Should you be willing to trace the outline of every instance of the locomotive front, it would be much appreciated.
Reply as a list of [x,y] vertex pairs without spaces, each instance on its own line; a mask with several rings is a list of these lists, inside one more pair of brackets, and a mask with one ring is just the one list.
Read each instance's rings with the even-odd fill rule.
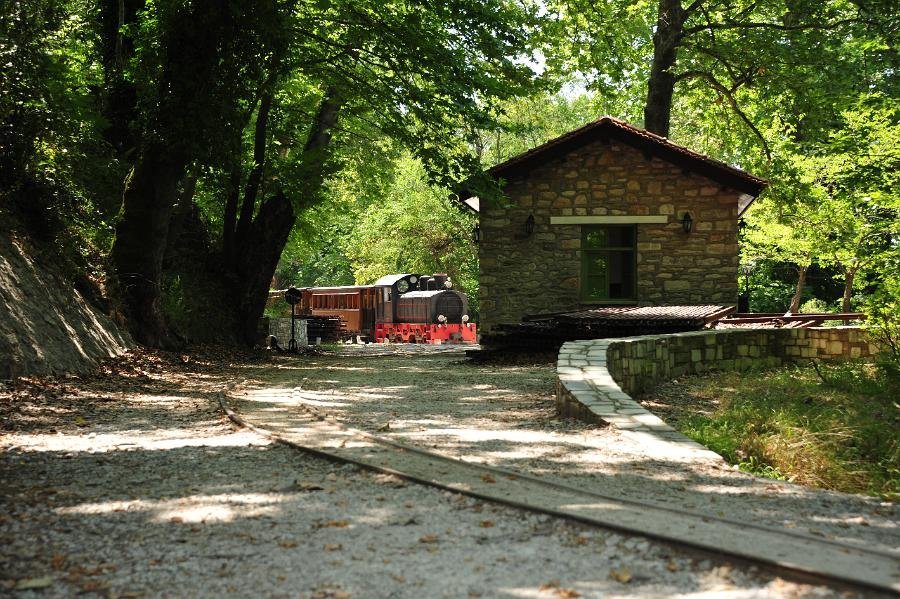
[[376,340],[383,341],[429,343],[476,343],[476,325],[469,322],[467,297],[463,294],[452,289],[452,284],[446,274],[430,275],[402,275],[390,284],[390,295],[394,306],[392,322],[376,323]]

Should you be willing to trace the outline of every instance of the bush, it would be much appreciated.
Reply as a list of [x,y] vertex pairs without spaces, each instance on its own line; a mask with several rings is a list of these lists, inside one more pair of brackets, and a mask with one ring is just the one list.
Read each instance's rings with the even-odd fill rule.
[[750,312],[775,313],[782,313],[786,311],[790,305],[795,289],[794,285],[779,281],[770,280],[763,285],[751,289],[750,294]]
[[802,313],[817,313],[834,312],[825,301],[818,298],[812,298],[800,305],[799,312]]
[[900,381],[900,297],[884,297],[888,294],[881,293],[873,296],[866,306],[867,319],[865,327],[872,338],[879,345],[880,351],[876,358],[878,364],[885,374],[896,381]]

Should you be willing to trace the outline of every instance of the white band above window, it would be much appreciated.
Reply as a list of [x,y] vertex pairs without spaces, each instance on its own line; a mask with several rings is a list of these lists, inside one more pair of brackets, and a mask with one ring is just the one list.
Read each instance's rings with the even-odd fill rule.
[[550,216],[550,225],[571,225],[594,224],[664,224],[669,222],[669,215],[634,216],[623,215],[621,216]]

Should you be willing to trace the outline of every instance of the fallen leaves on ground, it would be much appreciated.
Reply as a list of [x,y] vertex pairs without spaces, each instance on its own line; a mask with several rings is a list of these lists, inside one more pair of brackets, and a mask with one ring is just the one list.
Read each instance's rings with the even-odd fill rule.
[[433,543],[437,543],[438,541],[438,536],[430,534],[429,534],[422,536],[419,540],[420,543],[424,543],[428,544]]
[[623,566],[623,567],[616,569],[611,569],[609,572],[608,578],[616,581],[620,583],[625,584],[629,583],[633,578],[632,574],[628,568]]
[[349,520],[326,520],[328,521],[321,522],[314,524],[314,528],[326,528],[330,527],[335,528],[346,528],[349,524]]
[[490,474],[486,473],[481,475],[481,480],[486,483],[496,483],[496,479]]
[[352,596],[350,592],[339,588],[324,588],[320,589],[316,589],[309,598],[313,599],[348,599]]
[[294,483],[287,489],[292,491],[309,492],[321,490],[325,490],[325,487],[315,483],[304,481],[295,480]]
[[15,586],[15,590],[39,589],[48,587],[53,585],[55,580],[53,576],[42,576],[44,577],[39,577],[19,580]]
[[552,593],[554,598],[561,599],[576,599],[582,597],[581,593],[574,589],[561,587],[560,580],[553,579],[539,587],[539,591],[544,593],[548,592]]

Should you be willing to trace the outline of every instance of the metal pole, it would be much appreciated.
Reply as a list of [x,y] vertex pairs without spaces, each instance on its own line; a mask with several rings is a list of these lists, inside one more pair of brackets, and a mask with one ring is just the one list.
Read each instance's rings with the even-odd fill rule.
[[289,351],[297,351],[297,346],[295,338],[295,308],[296,304],[292,303],[291,306],[291,338],[289,342]]

